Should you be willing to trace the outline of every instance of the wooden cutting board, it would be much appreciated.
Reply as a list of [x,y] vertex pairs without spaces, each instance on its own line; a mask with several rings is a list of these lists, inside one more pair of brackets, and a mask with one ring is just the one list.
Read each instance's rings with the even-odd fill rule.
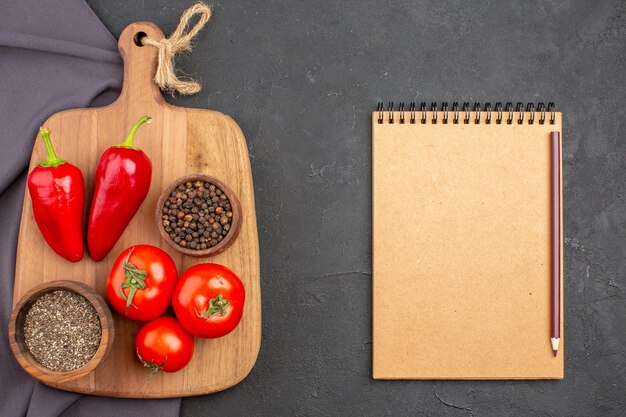
[[[86,184],[86,201],[90,202],[96,167],[101,154],[110,146],[121,143],[136,120],[145,115],[152,116],[153,122],[142,127],[136,136],[135,144],[146,152],[153,164],[152,185],[146,200],[114,248],[105,259],[97,263],[86,255],[78,264],[70,263],[53,252],[44,241],[35,222],[27,189],[25,194],[17,252],[14,303],[32,287],[42,282],[63,279],[81,281],[94,287],[104,296],[105,282],[114,260],[123,249],[135,244],[149,244],[157,246],[168,252],[178,265],[179,273],[193,265],[204,262],[215,262],[231,268],[243,281],[246,291],[246,301],[242,321],[232,333],[220,339],[196,339],[195,352],[191,363],[181,371],[171,374],[160,372],[147,384],[148,372],[135,357],[134,338],[141,324],[115,315],[115,341],[111,352],[93,373],[78,380],[52,386],[63,390],[117,397],[156,398],[199,395],[223,390],[240,382],[252,369],[260,347],[261,325],[259,255],[252,177],[246,142],[240,127],[229,117],[214,111],[176,107],[165,102],[153,78],[156,69],[157,49],[150,46],[136,46],[134,36],[142,31],[157,40],[164,37],[158,26],[148,22],[130,24],[119,37],[119,49],[124,61],[124,84],[119,98],[111,105],[101,108],[69,110],[54,114],[42,125],[51,129],[52,140],[60,157],[82,169]],[[159,194],[178,177],[201,172],[221,179],[239,196],[243,218],[240,234],[234,243],[223,253],[214,257],[197,259],[181,255],[162,241],[155,224],[154,213]],[[30,166],[31,171],[46,156],[43,142],[38,138],[33,149]]]

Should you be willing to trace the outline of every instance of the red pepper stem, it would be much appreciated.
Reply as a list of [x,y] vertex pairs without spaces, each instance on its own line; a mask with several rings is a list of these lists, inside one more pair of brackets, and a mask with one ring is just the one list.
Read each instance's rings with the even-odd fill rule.
[[139,127],[145,123],[149,123],[153,120],[148,116],[144,116],[136,122],[134,126],[131,129],[128,135],[123,143],[117,146],[120,147],[133,149],[137,149],[133,143],[134,137]]
[[44,142],[47,153],[47,160],[40,162],[39,166],[46,167],[56,167],[66,162],[59,158],[56,153],[51,142],[50,137],[50,130],[40,127],[39,132]]

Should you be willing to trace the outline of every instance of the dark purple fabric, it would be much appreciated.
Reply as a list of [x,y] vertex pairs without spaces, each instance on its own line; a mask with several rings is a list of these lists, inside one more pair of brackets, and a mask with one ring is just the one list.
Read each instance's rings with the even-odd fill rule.
[[56,390],[37,383],[23,372],[11,354],[7,338],[8,318],[11,312],[16,246],[27,166],[38,128],[51,114],[65,109],[103,105],[112,102],[119,93],[123,71],[115,39],[82,0],[3,0],[0,4],[0,237],[0,367],[0,417],[99,416],[131,417],[142,416],[178,416],[181,400],[124,400],[81,395]]

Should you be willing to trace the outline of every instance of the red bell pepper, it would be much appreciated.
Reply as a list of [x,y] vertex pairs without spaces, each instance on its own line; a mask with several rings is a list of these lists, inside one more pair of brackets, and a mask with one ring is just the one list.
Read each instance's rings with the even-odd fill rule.
[[72,262],[77,262],[81,260],[84,254],[83,227],[83,213],[85,194],[83,176],[79,168],[61,159],[57,156],[50,140],[50,133],[49,129],[40,128],[40,134],[45,144],[47,155],[47,160],[41,162],[28,176],[28,187],[32,202],[32,207],[35,220],[46,242],[56,253]]
[[138,210],[148,193],[151,181],[152,167],[151,161],[145,153],[133,145],[133,139],[139,127],[143,124],[151,121],[150,117],[144,116],[133,126],[125,141],[121,144],[111,147],[104,152],[97,167],[94,192],[91,206],[87,236],[89,252],[94,261],[101,261],[110,251],[116,243]]

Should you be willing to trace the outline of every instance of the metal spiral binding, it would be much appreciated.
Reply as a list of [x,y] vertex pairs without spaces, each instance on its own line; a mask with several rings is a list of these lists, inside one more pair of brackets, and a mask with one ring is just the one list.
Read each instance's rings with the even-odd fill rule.
[[470,116],[470,106],[468,102],[464,102],[463,106],[463,110],[465,113],[465,117],[464,122],[465,124],[469,124]]
[[523,104],[522,102],[518,102],[516,105],[516,112],[520,113],[519,114],[518,124],[523,124],[524,118],[524,111]]
[[[556,124],[556,114],[554,102],[549,102],[547,106],[542,102],[537,103],[536,109],[534,103],[527,103],[526,107],[523,102],[517,102],[514,111],[512,102],[508,102],[503,106],[501,102],[496,102],[494,107],[488,102],[482,107],[479,102],[474,102],[472,110],[469,102],[463,102],[461,110],[459,112],[459,103],[454,101],[451,108],[453,124],[460,124],[460,112],[464,113],[463,124],[470,124],[471,112],[475,113],[474,124],[480,124],[482,119],[482,111],[486,113],[485,124],[491,124],[494,117],[496,124],[501,124],[506,117],[506,124],[513,124],[514,113],[519,113],[517,124],[524,124],[526,113],[530,114],[526,123],[533,125],[536,119],[540,125],[547,123]],[[385,109],[384,103],[378,102],[377,109],[378,114],[377,123],[382,125],[385,121],[385,111],[387,114],[387,120],[389,124],[395,124],[394,103],[390,101]],[[438,124],[438,112],[443,112],[441,121],[444,125],[449,123],[449,111],[448,102],[443,102],[438,110],[437,102],[431,102],[430,109],[432,115],[431,124]],[[410,102],[408,107],[410,124],[415,124],[417,119],[416,102]],[[419,108],[421,124],[427,124],[427,102],[421,102]],[[397,109],[399,113],[399,124],[405,124],[405,102],[400,102]],[[550,113],[549,120],[546,113]]]
[[474,112],[476,113],[475,124],[479,124],[480,122],[481,111],[480,108],[480,103],[478,102],[477,101],[474,105]]
[[528,103],[527,105],[526,112],[528,112],[530,113],[529,120],[529,124],[534,124],[535,114],[534,108],[534,104],[532,103]]
[[512,104],[511,102],[507,102],[506,104],[505,111],[508,112],[507,124],[512,124],[513,118]]
[[495,106],[495,110],[497,113],[496,123],[499,124],[501,124],[502,120],[502,106],[501,102],[496,102]]
[[539,124],[543,125],[545,122],[545,116],[546,114],[545,107],[544,103],[540,102],[537,106],[537,111],[540,112]]

